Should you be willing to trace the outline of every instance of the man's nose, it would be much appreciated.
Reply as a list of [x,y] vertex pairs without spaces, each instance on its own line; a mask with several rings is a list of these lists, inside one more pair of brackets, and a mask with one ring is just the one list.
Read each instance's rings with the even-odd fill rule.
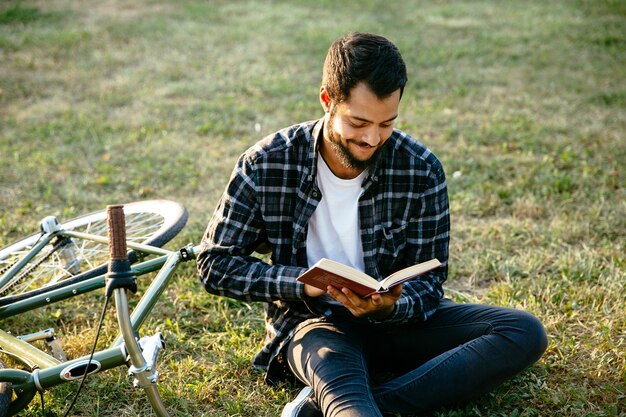
[[376,126],[372,126],[364,132],[361,138],[361,140],[365,142],[369,145],[375,147],[373,146],[377,146],[380,142],[381,140],[381,136],[380,129]]

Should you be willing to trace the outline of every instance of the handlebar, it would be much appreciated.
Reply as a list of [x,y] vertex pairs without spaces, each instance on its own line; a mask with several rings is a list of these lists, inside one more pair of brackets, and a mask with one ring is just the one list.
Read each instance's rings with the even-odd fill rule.
[[125,222],[123,207],[122,205],[111,205],[107,207],[107,216],[109,247],[109,260],[106,289],[106,294],[110,297],[115,289],[123,288],[135,293],[137,289],[136,278],[131,269],[127,253]]

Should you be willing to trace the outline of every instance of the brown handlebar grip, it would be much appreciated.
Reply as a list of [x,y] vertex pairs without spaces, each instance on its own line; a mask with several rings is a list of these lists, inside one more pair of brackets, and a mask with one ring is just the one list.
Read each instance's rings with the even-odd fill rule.
[[107,208],[107,219],[108,229],[109,247],[110,261],[127,260],[127,251],[126,238],[125,221],[123,205],[109,205]]

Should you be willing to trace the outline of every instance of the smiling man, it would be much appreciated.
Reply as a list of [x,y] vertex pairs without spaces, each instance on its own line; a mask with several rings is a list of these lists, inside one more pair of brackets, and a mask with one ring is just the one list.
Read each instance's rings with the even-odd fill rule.
[[[385,38],[374,34],[352,33],[334,42],[327,53],[319,97],[325,117],[286,128],[258,142],[240,157],[225,191],[209,223],[198,259],[199,272],[207,292],[243,300],[265,302],[267,340],[252,362],[265,371],[269,384],[294,375],[305,387],[295,400],[286,405],[281,416],[381,416],[383,412],[415,414],[466,401],[487,392],[538,360],[548,346],[544,329],[535,317],[523,311],[485,305],[457,304],[445,298],[442,285],[448,276],[449,211],[446,181],[441,163],[425,145],[394,127],[407,80],[405,64],[397,47]],[[408,266],[437,257],[443,266],[384,293],[361,298],[346,288],[327,287],[324,291],[297,281],[297,277],[323,257],[347,264],[379,279]],[[262,248],[271,251],[270,264],[251,255]]]
[[326,87],[322,85],[320,93],[320,102],[327,115],[324,131],[324,140],[320,146],[321,155],[338,178],[347,179],[353,178],[375,163],[382,147],[393,132],[394,121],[397,117],[400,98],[400,93],[399,89],[382,98],[377,97],[366,83],[360,82],[352,90],[349,98],[345,101],[337,103],[333,102]]

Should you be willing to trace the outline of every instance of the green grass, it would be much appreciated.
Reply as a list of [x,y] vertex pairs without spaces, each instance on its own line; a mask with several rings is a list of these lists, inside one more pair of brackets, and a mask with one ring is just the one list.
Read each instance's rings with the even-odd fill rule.
[[[410,80],[401,104],[400,126],[427,144],[442,160],[448,175],[452,217],[451,266],[447,292],[455,298],[527,309],[540,317],[550,336],[550,348],[538,364],[492,393],[464,407],[438,411],[437,416],[626,416],[626,67],[626,4],[622,1],[374,1],[197,1],[76,2],[62,1],[3,1],[0,6],[0,246],[35,230],[39,219],[53,213],[64,219],[113,203],[150,198],[169,198],[187,205],[191,221],[170,247],[199,240],[239,153],[263,136],[281,127],[322,116],[317,97],[324,55],[331,41],[350,30],[375,31],[397,42],[408,64]],[[276,416],[297,391],[292,387],[269,388],[250,367],[251,357],[264,340],[261,306],[210,296],[203,291],[191,265],[183,267],[147,325],[147,330],[164,329],[169,343],[161,367],[163,395],[169,408],[179,416]],[[86,354],[102,298],[96,294],[82,302],[77,312],[58,305],[3,323],[3,329],[19,331],[29,322],[40,321],[37,330],[56,326],[71,357]],[[123,369],[91,378],[77,405],[76,416],[152,415],[144,396],[132,389]],[[77,386],[67,383],[44,394],[49,415],[60,415]],[[24,415],[40,416],[36,400]],[[116,336],[110,328],[104,332],[102,346]]]

